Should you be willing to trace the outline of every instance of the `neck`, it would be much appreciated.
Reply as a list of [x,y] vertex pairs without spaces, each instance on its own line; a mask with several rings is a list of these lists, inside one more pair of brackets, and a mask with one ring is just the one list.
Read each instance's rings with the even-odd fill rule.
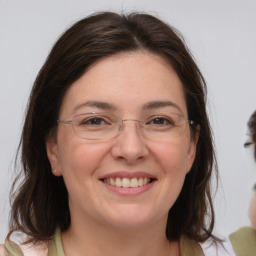
[[166,256],[171,256],[169,255],[178,256],[179,254],[179,242],[169,242],[165,235],[165,223],[159,223],[156,225],[148,224],[149,227],[137,228],[125,228],[105,226],[99,223],[72,223],[70,227],[66,232],[62,234],[62,238],[63,248],[66,256],[76,256],[84,255],[84,252],[87,252],[87,255],[100,256],[159,256],[157,255]]

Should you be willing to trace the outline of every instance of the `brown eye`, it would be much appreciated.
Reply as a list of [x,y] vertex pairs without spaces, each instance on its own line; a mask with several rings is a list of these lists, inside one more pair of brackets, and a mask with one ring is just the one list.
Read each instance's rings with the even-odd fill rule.
[[153,123],[151,124],[160,125],[169,125],[174,123],[172,122],[170,122],[172,121],[166,118],[160,117],[156,117],[158,118],[154,118],[151,122]]
[[106,124],[105,120],[101,118],[92,118],[84,120],[82,122],[83,125],[96,125],[94,126],[102,125]]
[[149,128],[156,129],[169,129],[175,127],[175,121],[171,118],[164,116],[154,116],[147,120],[148,121],[144,124]]
[[109,121],[109,119],[102,116],[91,116],[87,117],[83,116],[78,116],[77,123],[77,125],[85,128],[86,127],[93,127],[97,128],[110,125],[112,124],[110,119]]

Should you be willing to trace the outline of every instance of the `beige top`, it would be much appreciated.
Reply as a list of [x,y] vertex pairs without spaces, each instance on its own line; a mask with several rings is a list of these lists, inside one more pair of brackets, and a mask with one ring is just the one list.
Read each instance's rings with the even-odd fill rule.
[[236,256],[255,256],[256,254],[256,231],[249,227],[242,227],[235,232],[230,235],[229,238],[235,252]]
[[[0,256],[65,256],[61,240],[60,232],[61,231],[57,230],[53,238],[48,244],[32,245],[31,244],[18,246],[18,245],[11,241],[6,241],[4,245],[0,245]],[[200,245],[196,242],[187,238],[186,236],[182,236],[180,243],[181,252],[182,256],[204,256],[204,254],[202,250]]]

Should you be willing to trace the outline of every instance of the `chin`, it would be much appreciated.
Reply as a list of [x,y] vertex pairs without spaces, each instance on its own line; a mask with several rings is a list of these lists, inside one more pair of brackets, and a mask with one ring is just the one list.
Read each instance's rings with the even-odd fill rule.
[[127,205],[127,207],[123,207],[118,209],[116,209],[116,211],[111,213],[107,220],[111,225],[121,228],[125,228],[130,229],[142,227],[149,224],[150,223],[154,222],[154,219],[156,222],[157,217],[152,214],[152,211],[144,212],[140,207],[138,208],[131,207],[130,205]]

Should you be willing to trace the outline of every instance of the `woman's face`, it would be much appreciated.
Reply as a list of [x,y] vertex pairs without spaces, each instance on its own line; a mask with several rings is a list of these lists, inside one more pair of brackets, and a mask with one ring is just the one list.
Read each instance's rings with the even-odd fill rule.
[[[55,176],[63,176],[69,195],[69,204],[71,216],[71,223],[77,221],[81,222],[94,221],[102,225],[111,225],[117,227],[139,227],[145,224],[166,223],[168,212],[177,198],[182,188],[185,176],[189,171],[195,158],[196,142],[191,137],[190,130],[188,126],[182,135],[163,140],[151,139],[142,135],[138,129],[138,121],[125,121],[121,134],[113,139],[105,140],[88,140],[78,137],[74,132],[71,125],[59,123],[56,138],[47,142],[47,153]],[[162,57],[145,52],[125,53],[102,59],[94,65],[79,79],[71,85],[63,100],[59,116],[59,120],[71,120],[73,116],[91,112],[110,113],[125,119],[132,119],[141,120],[145,116],[174,112],[187,118],[187,112],[183,89],[181,82],[174,70]]]

